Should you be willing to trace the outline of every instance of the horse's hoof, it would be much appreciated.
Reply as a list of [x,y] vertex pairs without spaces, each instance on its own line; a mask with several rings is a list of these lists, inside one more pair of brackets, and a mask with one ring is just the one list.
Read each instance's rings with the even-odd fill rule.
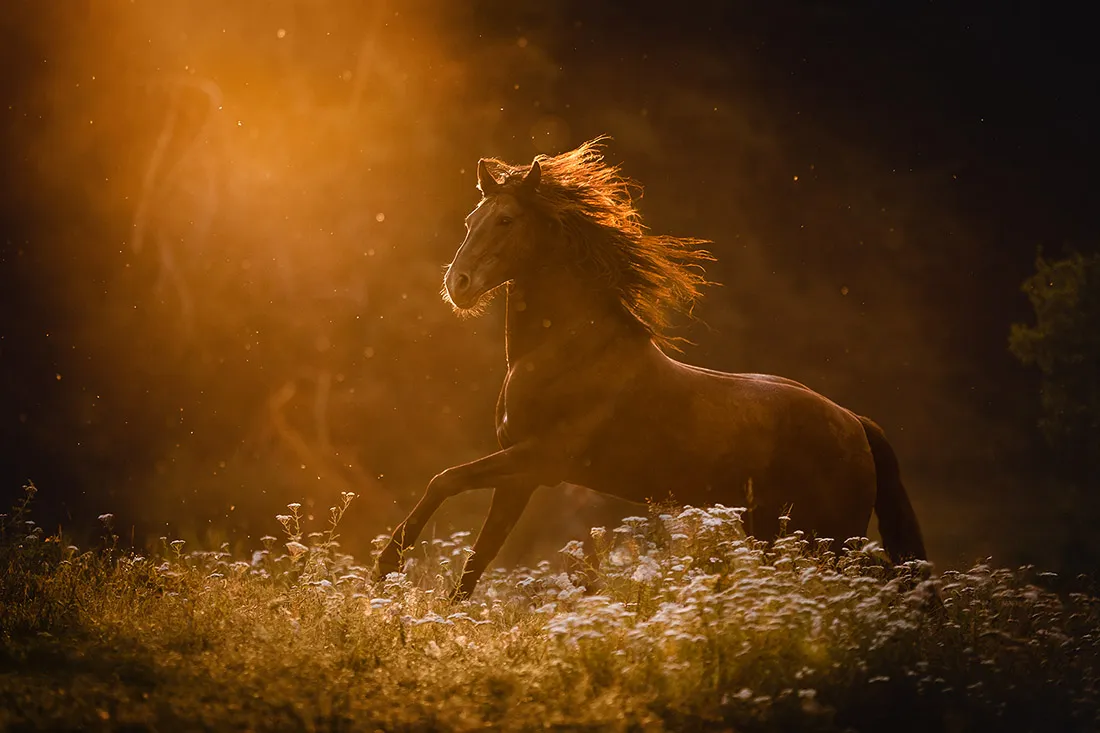
[[375,569],[374,578],[376,582],[382,581],[389,573],[400,572],[399,563],[396,557],[392,558],[386,557],[385,553],[378,558]]
[[391,572],[396,572],[396,567],[383,567],[381,564],[377,565],[373,574],[373,578],[374,582],[380,582],[386,578]]

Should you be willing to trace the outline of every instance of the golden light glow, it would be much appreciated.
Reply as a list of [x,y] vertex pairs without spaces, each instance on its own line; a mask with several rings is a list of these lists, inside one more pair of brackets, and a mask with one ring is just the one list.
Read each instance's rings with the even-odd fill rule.
[[[26,177],[20,197],[36,236],[13,244],[47,307],[41,327],[56,358],[41,375],[56,393],[19,419],[82,480],[80,492],[150,537],[211,535],[233,505],[233,536],[266,535],[274,508],[296,500],[330,507],[342,491],[355,491],[362,537],[344,536],[352,551],[402,516],[435,472],[494,449],[494,402],[504,371],[500,309],[479,320],[460,321],[438,300],[443,268],[463,238],[462,218],[477,203],[475,164],[481,156],[520,162],[566,150],[602,132],[613,135],[608,155],[646,187],[641,213],[653,231],[714,240],[716,288],[700,304],[691,360],[710,367],[773,371],[809,382],[843,403],[893,406],[903,455],[976,454],[966,440],[989,434],[951,390],[974,379],[955,379],[943,330],[916,316],[921,278],[910,277],[939,233],[961,229],[904,202],[916,199],[835,139],[798,140],[767,105],[778,90],[753,91],[744,56],[656,44],[627,57],[593,45],[573,64],[574,37],[592,32],[552,3],[533,11],[505,4],[489,19],[457,3],[243,1],[230,4],[107,0],[68,7],[17,3],[5,19],[29,62],[7,117]],[[952,244],[947,275],[971,271],[955,265],[966,248]],[[830,185],[795,186],[806,167]],[[485,498],[455,501],[455,517]],[[943,308],[938,294],[923,305]],[[943,437],[945,423],[961,438]]]
[[[299,497],[323,505],[340,492],[355,489],[380,529],[398,513],[393,496],[414,492],[446,461],[439,453],[477,451],[492,438],[490,405],[483,407],[497,358],[469,356],[470,336],[437,300],[441,267],[461,237],[462,210],[475,198],[473,175],[461,172],[481,143],[485,116],[502,105],[498,97],[472,103],[464,54],[489,52],[455,31],[465,19],[442,8],[422,13],[384,3],[358,5],[316,3],[304,14],[295,2],[247,3],[211,10],[194,5],[108,2],[91,7],[88,17],[54,18],[40,30],[46,57],[34,96],[55,113],[41,116],[31,134],[44,205],[62,202],[78,215],[63,217],[48,243],[56,251],[66,310],[78,315],[62,337],[90,354],[70,390],[102,385],[103,396],[87,409],[88,423],[99,435],[128,435],[137,517],[184,518],[178,532],[203,533],[206,518],[233,512],[242,534],[267,522],[272,508]],[[456,396],[453,375],[465,368],[476,374]],[[514,80],[475,80],[512,95]],[[508,54],[533,53],[535,47],[508,42]],[[419,396],[415,410],[403,395],[402,380]],[[478,438],[466,427],[477,418],[487,425]],[[104,456],[119,452],[120,444],[103,442]]]

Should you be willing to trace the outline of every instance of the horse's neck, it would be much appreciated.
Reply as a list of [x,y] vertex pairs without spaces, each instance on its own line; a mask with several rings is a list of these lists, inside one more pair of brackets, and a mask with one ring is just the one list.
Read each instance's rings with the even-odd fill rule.
[[507,360],[510,366],[522,359],[542,352],[561,361],[570,356],[581,357],[588,351],[602,348],[618,339],[635,336],[629,318],[612,296],[590,286],[568,272],[550,271],[514,281],[508,288],[506,339]]

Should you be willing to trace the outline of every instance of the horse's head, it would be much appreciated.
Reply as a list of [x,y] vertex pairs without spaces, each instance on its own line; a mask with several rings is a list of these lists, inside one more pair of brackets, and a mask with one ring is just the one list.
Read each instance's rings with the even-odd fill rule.
[[495,179],[488,169],[487,160],[481,159],[478,165],[478,183],[484,198],[466,218],[467,234],[445,274],[443,296],[459,311],[476,310],[485,300],[485,296],[501,285],[517,277],[530,260],[530,254],[535,245],[536,213],[525,199],[535,193],[541,179],[541,169],[538,161],[533,162],[528,172],[520,179],[518,174],[503,183]]

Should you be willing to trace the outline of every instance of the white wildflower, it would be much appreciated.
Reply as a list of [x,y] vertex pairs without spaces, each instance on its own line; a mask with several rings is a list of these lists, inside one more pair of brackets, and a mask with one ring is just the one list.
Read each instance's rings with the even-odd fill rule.
[[628,548],[620,546],[616,546],[609,554],[608,558],[611,565],[621,567],[629,564],[633,558],[633,554]]
[[631,576],[632,581],[640,583],[648,583],[660,579],[662,575],[660,565],[652,558],[648,556],[644,556],[640,560]]
[[418,619],[411,619],[411,625],[418,626],[426,624],[435,624],[453,626],[453,621],[445,618],[434,612],[430,612],[423,617]]
[[565,555],[581,560],[585,560],[585,555],[583,543],[577,540],[572,540],[565,545],[559,552]]

